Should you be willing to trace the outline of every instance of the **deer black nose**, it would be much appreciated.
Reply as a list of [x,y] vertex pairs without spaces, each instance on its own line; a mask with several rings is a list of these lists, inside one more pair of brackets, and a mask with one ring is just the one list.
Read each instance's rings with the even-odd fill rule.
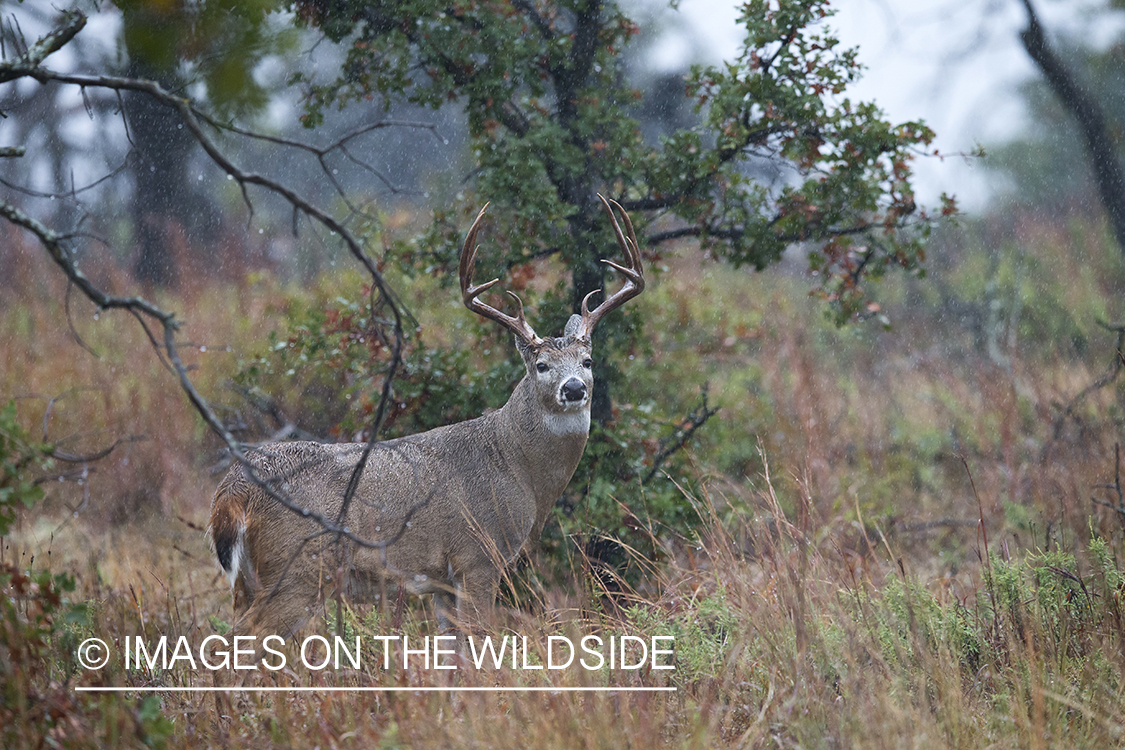
[[576,402],[584,399],[587,391],[585,383],[576,378],[571,378],[562,385],[561,392],[564,400],[568,402]]

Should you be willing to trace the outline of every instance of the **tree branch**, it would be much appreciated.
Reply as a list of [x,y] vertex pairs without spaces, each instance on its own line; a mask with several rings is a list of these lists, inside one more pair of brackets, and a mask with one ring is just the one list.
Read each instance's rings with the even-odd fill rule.
[[534,0],[513,0],[513,6],[523,12],[532,22],[544,40],[550,41],[554,40],[557,36],[551,22],[542,16],[535,7]]
[[308,152],[316,157],[326,178],[330,181],[338,194],[353,213],[363,213],[354,207],[326,161],[326,157],[335,151],[339,151],[343,156],[374,176],[393,194],[408,192],[393,184],[387,176],[364,161],[354,156],[347,148],[348,142],[362,135],[380,129],[392,127],[413,128],[429,130],[438,139],[435,124],[416,121],[382,120],[353,130],[326,146],[320,147],[292,139],[260,133],[239,127],[231,123],[221,122],[195,108],[194,112],[197,117],[218,130],[226,131],[249,138]]
[[[724,227],[720,225],[701,226],[693,225],[654,233],[646,237],[647,245],[653,245],[686,237],[695,237],[703,235],[730,240],[736,240],[745,236],[747,230],[743,227]],[[822,230],[815,234],[811,233],[778,235],[777,240],[788,243],[824,238],[861,234],[884,226],[883,223],[864,222],[851,227],[837,228],[821,228],[811,224],[810,228]],[[776,223],[778,216],[769,222],[769,225]],[[901,222],[894,225],[901,226]]]
[[667,459],[682,448],[697,430],[705,424],[707,420],[718,412],[718,408],[709,408],[707,400],[708,389],[705,384],[701,394],[700,405],[689,414],[681,425],[672,436],[661,442],[661,450],[653,460],[653,465],[641,481],[642,485],[647,483],[655,477],[660,468]]
[[1074,416],[1075,410],[1079,403],[1091,393],[1115,382],[1125,365],[1125,325],[1115,325],[1097,321],[1098,325],[1108,331],[1118,333],[1112,360],[1105,374],[1097,380],[1083,388],[1079,393],[1072,398],[1054,422],[1051,440],[1044,448],[1043,453],[1045,459],[1048,447],[1060,438],[1067,419]]
[[[258,185],[286,199],[295,210],[304,213],[340,237],[354,257],[364,266],[372,280],[372,306],[383,303],[390,308],[393,328],[392,354],[384,378],[382,398],[370,430],[371,436],[353,472],[353,479],[343,500],[345,509],[350,503],[360,476],[376,442],[401,358],[404,335],[402,307],[371,258],[345,226],[288,187],[257,174],[243,171],[227,158],[202,129],[200,120],[209,121],[188,99],[172,95],[155,82],[130,78],[63,74],[41,67],[41,60],[67,43],[86,23],[81,13],[66,14],[60,26],[14,61],[0,63],[0,83],[28,76],[43,84],[54,83],[109,90],[142,92],[175,109],[192,135],[215,164],[238,182],[248,203],[247,185]],[[175,334],[181,326],[174,314],[141,297],[124,297],[107,294],[95,286],[76,266],[74,254],[67,244],[71,236],[59,234],[15,207],[0,200],[0,216],[32,233],[74,286],[101,309],[124,309],[136,316],[155,345],[156,340],[145,323],[146,318],[159,322],[163,330],[163,350],[184,392],[201,417],[243,467],[248,478],[281,506],[318,524],[322,532],[370,549],[384,549],[401,535],[402,529],[391,539],[375,542],[360,537],[342,524],[343,517],[336,521],[298,505],[276,485],[284,477],[262,477],[236,440],[195,387],[180,357]]]
[[25,76],[24,69],[37,67],[49,56],[63,47],[86,25],[87,20],[84,14],[76,11],[65,11],[58,26],[27,49],[13,61],[0,61],[0,84]]
[[1097,485],[1096,488],[1101,489],[1110,489],[1115,491],[1117,502],[1116,504],[1104,501],[1091,497],[1091,501],[1097,505],[1100,505],[1114,510],[1118,515],[1119,520],[1125,525],[1125,489],[1122,484],[1121,477],[1121,452],[1120,443],[1115,443],[1115,482],[1111,485]]

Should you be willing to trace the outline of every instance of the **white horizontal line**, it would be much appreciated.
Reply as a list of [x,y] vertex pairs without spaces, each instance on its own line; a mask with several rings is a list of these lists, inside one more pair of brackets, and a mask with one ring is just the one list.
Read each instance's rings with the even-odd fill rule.
[[676,692],[677,688],[673,686],[665,687],[646,686],[634,687],[580,687],[571,686],[549,687],[449,687],[429,686],[407,687],[379,687],[363,686],[349,687],[275,686],[241,687],[203,686],[196,687],[186,686],[152,686],[138,687],[116,686],[75,686],[74,690],[78,692]]

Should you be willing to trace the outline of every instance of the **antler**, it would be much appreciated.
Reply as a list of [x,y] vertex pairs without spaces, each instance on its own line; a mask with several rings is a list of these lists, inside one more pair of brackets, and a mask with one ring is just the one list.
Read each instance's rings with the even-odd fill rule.
[[543,341],[525,320],[522,300],[511,291],[506,291],[518,304],[518,314],[514,317],[503,313],[479,300],[478,296],[499,282],[498,278],[477,286],[472,285],[472,275],[477,249],[475,241],[482,219],[489,204],[486,203],[479,212],[468,233],[460,255],[459,272],[460,285],[465,306],[475,313],[499,323],[509,329],[529,346],[538,346]]
[[[598,194],[612,225],[619,245],[629,266],[625,267],[609,260],[602,259],[602,262],[615,269],[625,277],[625,283],[620,290],[605,300],[594,311],[589,311],[587,305],[589,298],[602,290],[596,290],[586,295],[581,304],[582,323],[577,337],[589,339],[597,322],[608,313],[643,292],[645,285],[642,262],[633,226],[627,212],[614,200],[607,201],[602,195]],[[627,235],[623,234],[611,205],[619,211],[624,221]]]

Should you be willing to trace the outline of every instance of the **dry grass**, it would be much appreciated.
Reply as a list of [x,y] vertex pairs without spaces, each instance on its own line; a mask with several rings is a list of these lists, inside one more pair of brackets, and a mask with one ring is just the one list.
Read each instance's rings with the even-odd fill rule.
[[[66,650],[82,637],[186,636],[196,644],[232,620],[230,596],[201,534],[213,485],[214,446],[132,319],[95,315],[76,295],[69,306],[75,330],[99,358],[80,349],[67,325],[64,289],[32,249],[6,248],[22,280],[0,297],[3,399],[16,398],[22,423],[40,433],[49,402],[48,434],[72,452],[88,451],[128,435],[142,436],[92,466],[85,483],[52,483],[47,497],[3,543],[3,563],[76,574],[78,587],[68,598],[89,604],[86,623],[61,625],[37,672],[6,674],[3,706],[20,708],[7,736],[15,744],[295,747],[1049,747],[1108,747],[1125,745],[1125,657],[1120,518],[1089,501],[1096,485],[1112,481],[1120,409],[1113,388],[1094,394],[1053,440],[1057,405],[1096,377],[1108,352],[1097,338],[1083,359],[1041,351],[1034,341],[1008,340],[1002,362],[960,344],[938,318],[909,317],[891,334],[839,332],[821,322],[796,279],[677,269],[639,301],[654,333],[654,353],[637,385],[687,403],[704,381],[723,411],[696,448],[698,489],[684,493],[702,518],[698,541],[655,532],[665,556],[633,597],[602,591],[577,562],[575,586],[537,592],[492,624],[493,631],[526,634],[540,649],[550,634],[638,633],[676,636],[676,670],[616,674],[570,670],[549,674],[519,670],[382,670],[373,645],[361,670],[292,670],[249,678],[249,684],[370,686],[673,685],[676,693],[242,693],[225,700],[208,693],[167,693],[147,704],[136,695],[77,696],[74,684],[161,686],[212,684],[210,675],[185,668],[124,670],[117,660],[99,674],[76,672]],[[200,388],[220,400],[239,359],[284,322],[283,289],[260,274],[241,285],[203,285],[162,302],[183,313]],[[347,612],[349,634],[432,633],[425,603],[406,600],[381,613]],[[16,602],[24,618],[34,614],[34,597]],[[318,619],[308,632],[330,633],[331,624]]]

